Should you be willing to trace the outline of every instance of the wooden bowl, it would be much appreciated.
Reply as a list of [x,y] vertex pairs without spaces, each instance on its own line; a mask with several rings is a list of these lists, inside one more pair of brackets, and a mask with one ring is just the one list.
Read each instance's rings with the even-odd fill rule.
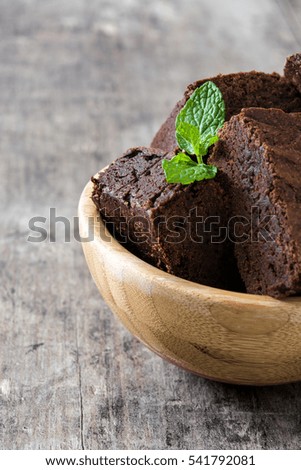
[[259,385],[278,384],[301,380],[301,297],[294,297],[281,301],[265,296],[236,293],[209,287],[190,282],[164,272],[148,264],[132,254],[115,240],[106,229],[91,199],[92,183],[88,183],[81,196],[79,206],[79,221],[81,238],[90,236],[94,240],[82,242],[85,257],[93,278],[103,298],[129,331],[160,356],[185,369],[201,376],[219,381],[238,384]]

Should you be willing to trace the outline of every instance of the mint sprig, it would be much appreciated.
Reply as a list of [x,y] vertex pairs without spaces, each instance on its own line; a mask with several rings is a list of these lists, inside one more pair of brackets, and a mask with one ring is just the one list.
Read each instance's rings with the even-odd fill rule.
[[207,165],[203,163],[198,163],[192,160],[187,154],[183,153],[179,153],[170,160],[164,159],[162,163],[163,169],[165,173],[166,177],[168,183],[180,183],[184,185],[190,184],[195,181],[200,181],[206,179],[211,179],[215,177],[217,172],[217,167],[211,165]]
[[[176,138],[179,146],[182,151],[170,160],[163,159],[162,163],[163,169],[168,183],[176,183],[189,184],[195,181],[200,181],[204,179],[211,179],[215,177],[217,170],[216,166],[204,164],[202,157],[206,155],[210,146],[214,144],[218,139],[217,131],[223,126],[225,119],[225,105],[222,94],[217,86],[213,82],[209,81],[197,88],[181,110],[176,119]],[[190,158],[187,154],[196,156],[197,162]]]

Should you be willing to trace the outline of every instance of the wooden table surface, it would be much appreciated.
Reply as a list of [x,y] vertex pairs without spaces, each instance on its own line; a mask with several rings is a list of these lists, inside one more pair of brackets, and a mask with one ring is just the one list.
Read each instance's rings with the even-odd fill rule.
[[[183,91],[186,84],[196,79],[226,72],[245,70],[281,71],[285,56],[301,49],[301,8],[299,0],[226,0],[153,0],[149,3],[138,0],[0,0],[0,150],[0,200],[1,214],[0,237],[0,300],[1,304],[0,357],[0,449],[264,449],[301,449],[301,384],[259,388],[240,387],[211,382],[185,372],[155,356],[125,330],[103,302],[89,274],[80,245],[75,239],[77,206],[80,193],[90,176],[130,146],[146,145]],[[37,225],[47,230],[48,238],[43,242],[29,242],[29,221],[34,216],[42,217]],[[50,207],[53,215],[69,218],[71,225],[71,241],[65,241],[63,221],[50,224]]]

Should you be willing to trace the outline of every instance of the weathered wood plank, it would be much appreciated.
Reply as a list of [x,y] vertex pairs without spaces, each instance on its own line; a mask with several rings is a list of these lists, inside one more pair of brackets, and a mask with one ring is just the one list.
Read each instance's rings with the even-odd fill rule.
[[[0,122],[0,204],[1,214],[0,237],[0,316],[0,449],[52,448],[72,449],[137,448],[300,448],[300,384],[262,389],[241,388],[213,383],[190,375],[164,362],[131,337],[115,319],[100,297],[88,273],[79,244],[75,241],[63,243],[61,229],[56,243],[27,243],[28,219],[35,215],[49,217],[49,207],[55,207],[58,215],[69,217],[75,215],[80,192],[91,175],[131,145],[147,144],[189,81],[222,72],[254,69],[281,71],[285,56],[298,48],[298,38],[292,31],[291,17],[280,13],[279,5],[271,0],[255,0],[247,3],[236,0],[208,2],[199,0],[146,2],[142,9],[140,0],[55,0],[48,2],[33,0],[0,0],[0,99],[2,114]],[[296,4],[290,3],[299,22],[301,14]]]
[[276,0],[279,8],[290,30],[292,35],[295,39],[296,43],[298,46],[298,51],[301,47],[301,34],[300,30],[301,24],[301,6],[299,0]]

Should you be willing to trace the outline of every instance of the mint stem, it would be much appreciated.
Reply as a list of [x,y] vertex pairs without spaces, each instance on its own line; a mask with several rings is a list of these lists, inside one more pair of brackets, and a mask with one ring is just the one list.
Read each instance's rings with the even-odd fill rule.
[[203,162],[203,160],[201,156],[197,156],[197,160],[198,164],[202,164]]

